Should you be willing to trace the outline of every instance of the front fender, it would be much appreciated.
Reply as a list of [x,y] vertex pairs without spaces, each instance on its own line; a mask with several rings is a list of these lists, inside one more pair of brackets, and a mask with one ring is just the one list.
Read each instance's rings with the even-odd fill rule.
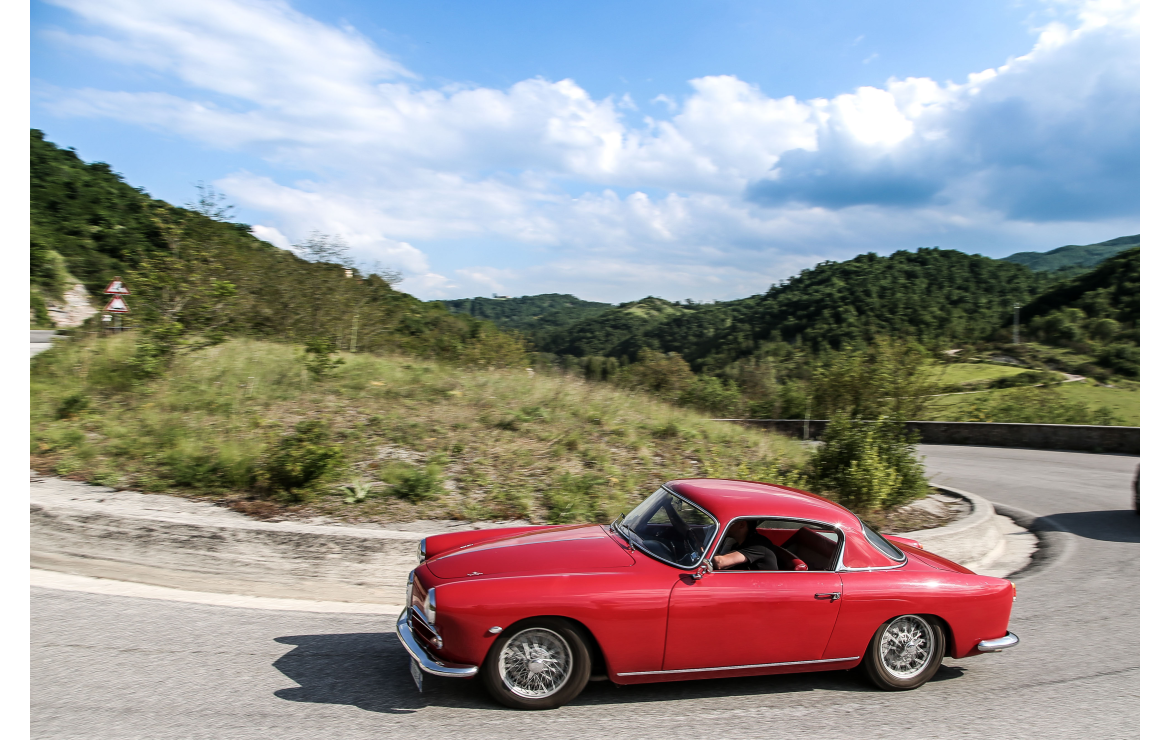
[[577,621],[593,634],[611,672],[658,670],[662,665],[670,589],[678,577],[678,572],[662,567],[662,574],[632,568],[609,572],[547,575],[530,575],[445,581],[430,576],[435,582],[421,585],[436,588],[437,615],[436,626],[443,639],[442,658],[459,663],[481,665],[497,634],[524,619],[543,616],[559,616]]

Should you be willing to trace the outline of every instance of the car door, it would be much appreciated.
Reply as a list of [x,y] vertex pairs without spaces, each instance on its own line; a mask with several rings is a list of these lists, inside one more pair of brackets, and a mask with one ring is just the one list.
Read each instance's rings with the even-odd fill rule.
[[671,588],[663,671],[813,661],[822,658],[838,616],[842,586],[840,575],[831,571],[712,571],[699,580],[684,576]]

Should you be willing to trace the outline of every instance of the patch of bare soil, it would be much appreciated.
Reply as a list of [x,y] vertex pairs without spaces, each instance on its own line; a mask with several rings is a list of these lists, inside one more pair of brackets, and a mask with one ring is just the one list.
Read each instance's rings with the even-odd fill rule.
[[969,514],[971,509],[970,504],[963,498],[935,490],[931,495],[890,511],[879,511],[862,517],[873,529],[886,534],[896,534],[945,526]]

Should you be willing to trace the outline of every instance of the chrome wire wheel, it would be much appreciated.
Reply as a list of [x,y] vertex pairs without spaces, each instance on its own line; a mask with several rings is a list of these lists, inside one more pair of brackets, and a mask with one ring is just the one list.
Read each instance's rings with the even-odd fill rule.
[[518,632],[507,641],[500,653],[498,663],[499,674],[507,689],[518,696],[530,699],[539,699],[551,696],[564,686],[572,673],[572,653],[566,641],[554,631],[541,628],[530,628]]
[[892,621],[881,634],[880,655],[883,666],[891,675],[899,679],[910,679],[920,674],[930,665],[936,649],[934,631],[922,618],[912,615],[907,615]]

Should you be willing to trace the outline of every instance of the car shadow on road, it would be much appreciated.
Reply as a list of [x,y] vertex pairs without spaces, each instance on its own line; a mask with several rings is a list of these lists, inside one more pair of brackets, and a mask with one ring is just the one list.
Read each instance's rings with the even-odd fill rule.
[[1140,543],[1140,523],[1138,515],[1130,509],[1082,512],[1073,512],[1050,515],[1038,519],[1037,523],[1047,520],[1072,533],[1081,537],[1103,541],[1133,543]]
[[[273,695],[288,701],[356,706],[360,709],[387,714],[409,714],[428,706],[498,710],[507,711],[489,697],[478,681],[425,677],[423,693],[418,691],[410,675],[407,654],[392,633],[351,633],[277,637],[274,641],[295,647],[272,664],[298,686],[276,690]],[[878,691],[867,681],[861,669],[736,678],[711,679],[645,684],[620,687],[607,681],[591,682],[572,703],[576,706],[624,704],[823,691],[872,693]],[[962,677],[964,668],[943,665],[932,681],[944,681]]]
[[274,696],[290,701],[354,706],[368,711],[393,714],[411,713],[430,704],[458,707],[497,708],[474,681],[430,679],[423,684],[427,694],[420,694],[410,675],[407,654],[393,633],[350,633],[289,636],[274,638],[277,643],[296,646],[272,664],[298,686],[276,690]]

